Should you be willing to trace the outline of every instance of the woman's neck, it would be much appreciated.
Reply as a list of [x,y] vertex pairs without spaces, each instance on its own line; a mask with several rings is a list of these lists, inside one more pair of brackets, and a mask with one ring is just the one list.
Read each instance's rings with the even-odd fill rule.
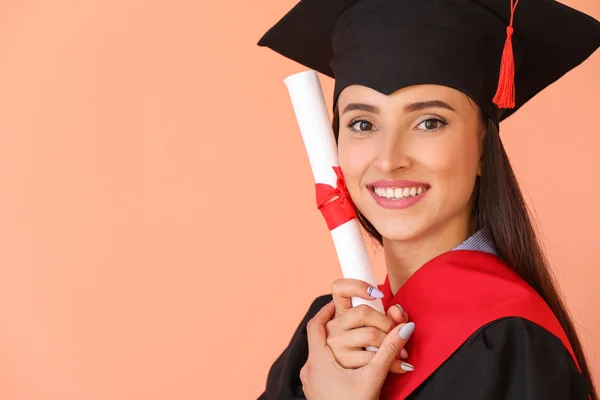
[[463,220],[450,223],[435,231],[427,232],[420,236],[408,240],[396,241],[383,238],[383,244],[388,276],[391,290],[394,295],[399,289],[410,277],[415,272],[422,266],[430,260],[440,255],[453,249],[473,234],[476,230],[474,221],[466,222]]

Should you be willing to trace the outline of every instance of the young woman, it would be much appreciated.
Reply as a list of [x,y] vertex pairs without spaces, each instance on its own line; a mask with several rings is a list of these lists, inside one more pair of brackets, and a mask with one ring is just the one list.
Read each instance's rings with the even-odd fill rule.
[[[538,93],[584,60],[600,46],[600,24],[592,18],[551,0],[525,0],[517,7],[502,0],[422,0],[418,2],[379,0],[303,0],[262,37],[259,43],[336,79],[333,124],[346,185],[364,229],[383,246],[388,274],[384,283],[375,289],[360,281],[342,279],[333,283],[331,296],[316,298],[287,347],[270,370],[263,399],[598,399],[576,329],[557,291],[499,135],[499,123]],[[351,297],[382,298],[387,316],[365,306],[351,308]],[[376,353],[364,349],[369,346],[379,347]]]

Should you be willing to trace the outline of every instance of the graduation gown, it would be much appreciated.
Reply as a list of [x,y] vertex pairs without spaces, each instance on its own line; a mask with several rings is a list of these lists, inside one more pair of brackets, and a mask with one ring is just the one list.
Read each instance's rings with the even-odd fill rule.
[[[389,373],[381,392],[381,399],[409,399],[413,400],[436,399],[454,399],[583,400],[589,397],[588,383],[580,373],[570,345],[560,325],[549,308],[539,295],[495,255],[479,251],[459,250],[445,253],[431,260],[414,273],[396,294],[392,295],[388,279],[379,287],[385,295],[382,301],[386,310],[394,304],[401,304],[417,327],[406,347],[409,354],[408,362],[415,366],[415,371],[402,375]],[[308,356],[306,324],[332,297],[328,294],[315,300],[300,323],[289,344],[271,367],[267,378],[266,389],[258,400],[305,399],[299,374]]]

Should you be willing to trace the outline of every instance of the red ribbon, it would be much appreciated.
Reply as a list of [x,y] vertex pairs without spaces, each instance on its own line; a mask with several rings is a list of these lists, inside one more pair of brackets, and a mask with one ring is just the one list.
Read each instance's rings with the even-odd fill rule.
[[330,231],[347,222],[357,217],[354,204],[351,199],[340,167],[333,166],[333,169],[337,177],[336,188],[326,184],[316,183],[316,196],[317,206],[324,218]]

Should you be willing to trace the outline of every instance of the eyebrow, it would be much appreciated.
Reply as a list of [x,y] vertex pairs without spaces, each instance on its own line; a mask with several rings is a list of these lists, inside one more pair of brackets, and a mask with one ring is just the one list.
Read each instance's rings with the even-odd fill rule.
[[[429,108],[443,108],[452,111],[456,112],[456,110],[448,104],[442,101],[438,100],[433,100],[429,101],[426,101],[406,104],[403,108],[404,112],[413,112],[418,111]],[[380,110],[377,106],[372,105],[363,103],[350,103],[343,109],[342,115],[350,111],[358,110],[373,113],[378,114]]]

